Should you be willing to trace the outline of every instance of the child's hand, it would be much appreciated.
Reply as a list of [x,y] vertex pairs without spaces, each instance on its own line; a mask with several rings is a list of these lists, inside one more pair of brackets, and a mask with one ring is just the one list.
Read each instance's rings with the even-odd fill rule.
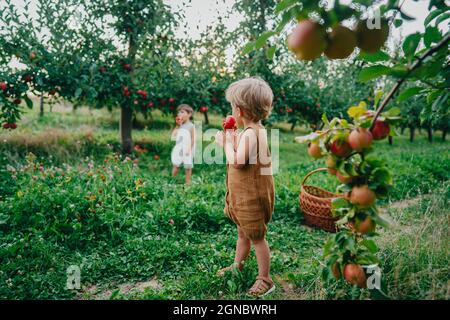
[[216,134],[215,139],[215,143],[222,147],[223,147],[225,143],[225,139],[224,132],[222,131],[218,131]]
[[237,136],[234,130],[226,130],[225,135],[225,140],[227,144],[231,144],[234,148],[235,145]]

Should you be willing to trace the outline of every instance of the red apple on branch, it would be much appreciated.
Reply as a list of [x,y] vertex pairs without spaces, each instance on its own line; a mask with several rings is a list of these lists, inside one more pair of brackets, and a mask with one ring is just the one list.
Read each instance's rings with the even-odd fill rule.
[[350,145],[345,141],[340,140],[336,140],[330,144],[329,147],[330,152],[339,157],[346,157],[350,155],[352,151],[352,149]]
[[370,189],[369,189],[368,185],[362,185],[358,186],[354,186],[352,189],[350,199],[351,203],[358,205],[362,207],[368,207],[372,205],[375,201],[376,200],[376,196],[375,192]]
[[312,157],[316,159],[323,157],[323,154],[322,154],[319,146],[318,143],[313,142],[309,144],[308,149],[308,154]]
[[376,140],[380,140],[384,139],[389,136],[390,131],[390,127],[388,123],[384,121],[376,119],[375,124],[371,131],[372,134],[374,139]]
[[366,276],[361,266],[357,264],[347,264],[344,269],[344,277],[348,282],[361,288],[365,288],[366,286]]
[[143,90],[138,90],[137,93],[139,95],[143,98],[147,98],[148,94],[147,91]]
[[320,57],[326,48],[327,42],[325,28],[319,24],[313,21],[309,20],[304,20],[299,22],[293,32],[289,35],[287,40],[289,49],[295,53],[298,59],[305,60],[313,60]]
[[348,141],[350,145],[353,149],[357,151],[361,151],[364,149],[368,148],[372,143],[373,138],[372,135],[369,130],[368,130],[364,128],[359,128],[352,130],[348,138]]

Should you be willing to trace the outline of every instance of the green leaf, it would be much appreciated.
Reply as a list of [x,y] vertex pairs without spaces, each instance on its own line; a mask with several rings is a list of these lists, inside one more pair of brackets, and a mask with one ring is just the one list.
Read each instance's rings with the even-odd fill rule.
[[402,78],[405,77],[408,73],[408,69],[405,65],[399,64],[393,67],[392,67],[389,74],[393,76],[398,78]]
[[408,15],[401,11],[400,10],[400,14],[402,18],[403,19],[407,21],[412,21],[416,19]]
[[376,253],[378,250],[378,248],[374,241],[369,239],[365,239],[361,241],[361,244],[367,248],[371,253]]
[[278,13],[284,10],[293,5],[298,1],[296,0],[283,0],[279,2],[275,8],[275,13]]
[[384,94],[382,90],[377,90],[375,93],[374,101],[374,105],[375,107],[379,105],[378,104],[381,99],[383,95]]
[[406,100],[415,95],[419,94],[424,89],[420,87],[411,87],[401,92],[397,98],[398,103],[399,102],[402,102]]
[[367,253],[359,255],[356,260],[356,263],[362,265],[370,265],[375,264],[379,262],[377,257],[372,254],[368,252]]
[[367,110],[366,106],[361,104],[360,105],[351,107],[347,110],[347,114],[352,118],[357,118],[363,115]]
[[343,246],[344,248],[352,252],[354,252],[356,247],[354,246],[356,245],[355,240],[351,237],[350,237],[346,239]]
[[381,51],[379,51],[375,53],[367,53],[363,51],[361,51],[358,57],[360,59],[365,61],[375,63],[373,62],[388,61],[390,60],[390,56],[386,53],[380,50]]
[[385,168],[376,168],[372,173],[372,177],[376,182],[381,183],[388,184],[388,185],[392,184],[392,178],[390,172]]
[[275,34],[277,33],[274,31],[267,31],[263,33],[262,33],[255,42],[255,49],[258,49],[264,46],[269,38]]
[[437,18],[436,22],[436,26],[437,26],[441,23],[450,18],[450,13],[446,13]]
[[435,10],[431,11],[424,21],[424,25],[425,27],[429,25],[428,24],[438,16],[444,12],[444,10]]
[[430,92],[427,97],[427,103],[430,105],[440,96],[443,91],[444,90],[437,89],[430,91]]
[[374,215],[376,216],[371,217],[374,222],[378,225],[379,225],[384,228],[386,229],[389,228],[389,223],[378,215]]
[[24,99],[28,108],[31,109],[33,108],[33,103],[31,99],[26,95],[25,94]]
[[448,95],[450,94],[446,93],[442,95],[437,99],[434,102],[431,109],[433,112],[437,112],[440,106],[443,102],[447,101],[448,97]]
[[404,41],[403,46],[403,51],[406,57],[410,57],[414,55],[416,51],[422,37],[421,33],[417,32],[417,33],[410,34]]
[[371,80],[390,73],[391,69],[391,68],[381,65],[375,65],[363,69],[360,73],[359,76],[359,80],[362,82],[367,82]]
[[383,116],[386,117],[393,117],[397,116],[401,114],[401,109],[398,107],[394,107],[382,113]]
[[118,289],[113,292],[112,293],[109,298],[109,300],[113,300],[120,294],[120,290]]
[[242,51],[242,55],[246,55],[255,49],[255,43],[253,42],[249,42],[243,47]]
[[403,20],[401,19],[395,19],[394,21],[394,25],[397,29],[398,28],[403,24]]
[[425,32],[424,37],[424,43],[427,48],[430,48],[433,42],[434,43],[438,43],[442,38],[442,36],[438,28],[436,27],[428,27]]
[[341,198],[336,198],[332,200],[332,207],[333,209],[337,209],[347,207],[349,206],[349,202],[345,199]]
[[275,54],[276,50],[276,46],[272,46],[268,48],[266,52],[266,55],[269,60],[272,60]]
[[330,127],[330,123],[325,113],[323,113],[321,119],[322,121],[326,127]]

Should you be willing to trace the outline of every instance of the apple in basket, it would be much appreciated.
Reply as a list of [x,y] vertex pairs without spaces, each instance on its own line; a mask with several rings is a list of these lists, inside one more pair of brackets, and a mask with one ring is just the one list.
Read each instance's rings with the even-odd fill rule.
[[222,125],[224,130],[236,130],[237,128],[237,126],[235,118],[232,116],[227,116],[225,120],[224,118]]

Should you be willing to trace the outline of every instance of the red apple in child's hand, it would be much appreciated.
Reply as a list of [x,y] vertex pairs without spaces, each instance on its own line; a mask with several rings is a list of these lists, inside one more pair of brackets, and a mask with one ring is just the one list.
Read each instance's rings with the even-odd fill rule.
[[175,119],[177,125],[181,125],[182,121],[182,119],[181,118],[177,116]]
[[225,120],[223,122],[223,129],[226,130],[236,130],[237,128],[237,126],[235,118],[232,116],[227,116]]

